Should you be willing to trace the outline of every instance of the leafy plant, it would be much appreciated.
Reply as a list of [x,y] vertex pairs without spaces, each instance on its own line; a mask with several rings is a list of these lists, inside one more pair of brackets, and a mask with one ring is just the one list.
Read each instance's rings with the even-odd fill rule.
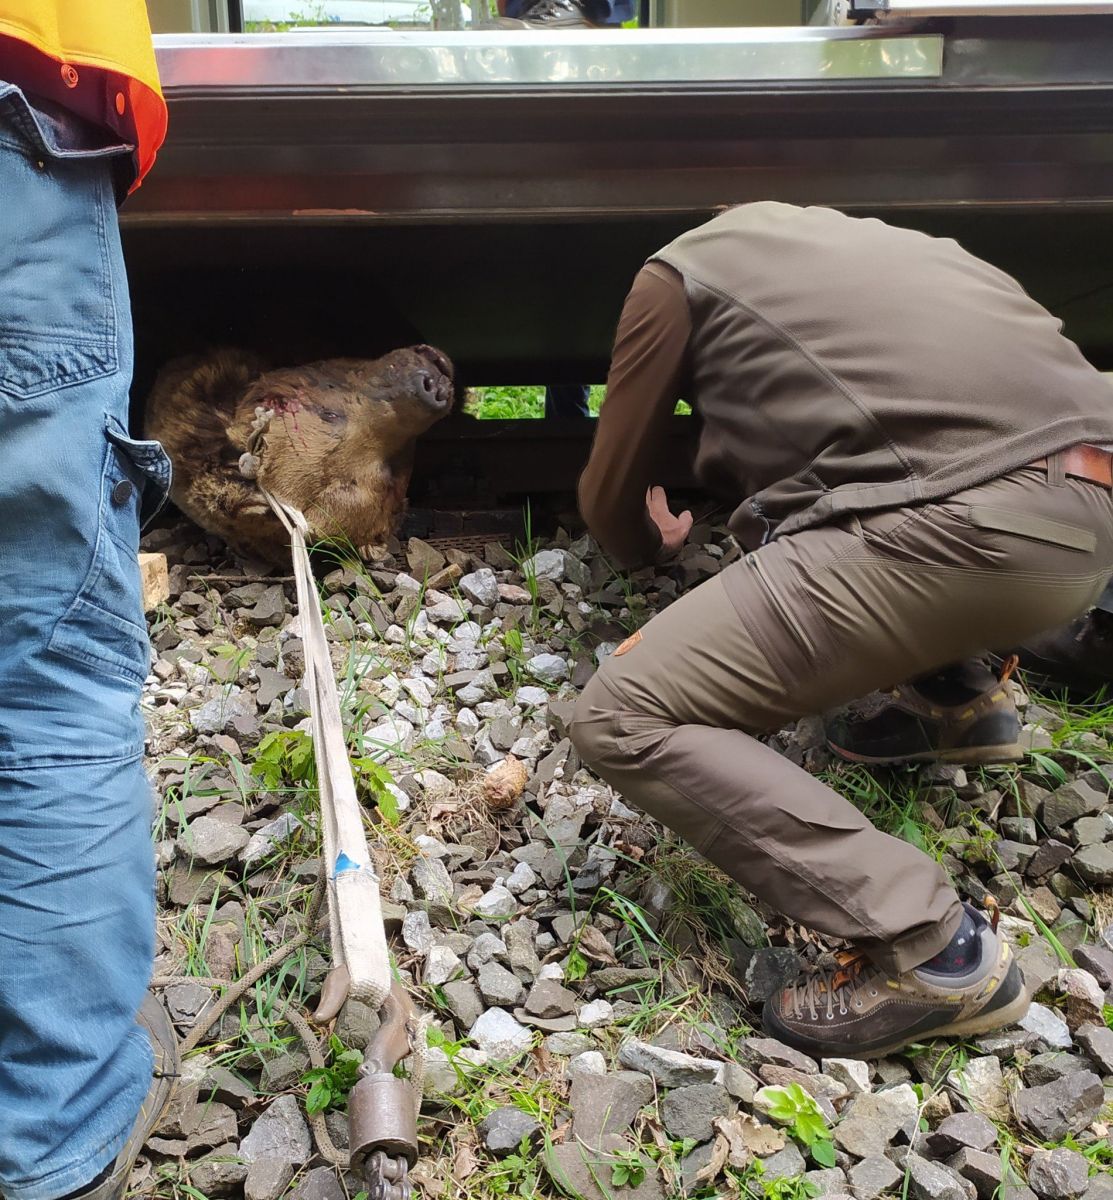
[[827,1122],[814,1097],[810,1095],[796,1082],[783,1087],[764,1087],[757,1094],[767,1114],[775,1121],[791,1127],[792,1136],[808,1149],[814,1161],[821,1166],[829,1168],[835,1166],[835,1148],[829,1132]]
[[349,1092],[358,1080],[362,1057],[360,1050],[346,1048],[339,1038],[334,1034],[329,1037],[331,1064],[324,1067],[310,1069],[301,1076],[302,1083],[311,1085],[306,1101],[307,1113],[312,1116],[343,1105]]
[[391,826],[397,825],[400,818],[400,814],[397,802],[388,785],[393,783],[393,778],[387,769],[370,757],[361,756],[350,759],[357,792],[363,800],[373,800],[384,820]]
[[611,1174],[611,1185],[615,1187],[627,1186],[637,1188],[644,1182],[647,1166],[638,1150],[623,1150],[616,1152]]
[[565,979],[571,982],[578,982],[586,977],[589,967],[589,962],[585,955],[577,949],[573,949],[568,956],[565,968]]
[[530,1138],[526,1135],[514,1152],[502,1158],[487,1171],[484,1182],[489,1193],[498,1196],[526,1197],[535,1195],[539,1180],[539,1171],[534,1157]]
[[266,790],[273,791],[292,785],[305,785],[312,780],[314,772],[314,752],[311,738],[301,730],[278,730],[267,735],[259,742],[251,770],[253,775],[258,776]]

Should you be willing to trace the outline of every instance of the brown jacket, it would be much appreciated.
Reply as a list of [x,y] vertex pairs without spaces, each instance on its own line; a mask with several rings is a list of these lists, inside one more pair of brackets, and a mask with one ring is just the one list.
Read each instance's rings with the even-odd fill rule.
[[[955,242],[824,209],[763,202],[730,210],[675,240],[654,256],[627,300],[592,456],[579,486],[582,512],[603,545],[627,563],[653,556],[660,542],[643,511],[647,469],[639,430],[659,425],[683,390],[703,420],[696,474],[709,489],[737,504],[729,525],[747,548],[850,512],[894,507],[953,494],[1080,441],[1113,443],[1113,389],[1060,332],[1062,325],[1006,274],[969,254]],[[682,282],[687,312],[679,311],[678,280]]]

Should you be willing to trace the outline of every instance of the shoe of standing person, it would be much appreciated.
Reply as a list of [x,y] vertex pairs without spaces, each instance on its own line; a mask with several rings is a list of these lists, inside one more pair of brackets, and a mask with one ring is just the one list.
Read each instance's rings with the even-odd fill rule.
[[984,1034],[1016,1023],[1027,1013],[1030,1001],[1020,970],[1004,937],[983,914],[966,905],[962,924],[944,951],[912,971],[892,976],[859,953],[840,954],[838,966],[814,972],[766,1001],[763,1027],[769,1035],[812,1057],[878,1058],[888,1055],[908,1045],[940,1037],[964,1037]]
[[62,1200],[122,1200],[126,1192],[129,1174],[142,1147],[158,1126],[170,1100],[180,1066],[175,1032],[163,1005],[157,997],[148,992],[137,1016],[137,1022],[148,1034],[154,1056],[154,1064],[150,1088],[126,1142],[114,1161],[106,1170],[83,1189],[71,1194]]
[[537,29],[592,28],[600,27],[598,22],[592,19],[590,5],[584,0],[538,0],[518,17],[499,17],[494,23],[494,28],[515,29]]

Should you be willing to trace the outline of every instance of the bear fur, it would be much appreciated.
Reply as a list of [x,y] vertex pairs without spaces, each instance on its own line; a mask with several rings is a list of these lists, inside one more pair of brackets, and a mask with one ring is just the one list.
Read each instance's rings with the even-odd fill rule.
[[404,513],[416,438],[452,410],[454,369],[446,356],[430,346],[418,345],[373,359],[339,358],[272,370],[253,353],[228,349],[169,363],[158,375],[145,409],[145,435],[162,443],[173,464],[172,500],[203,529],[221,536],[235,551],[277,565],[289,565],[289,536],[255,484],[241,472],[240,458],[249,450],[258,407],[271,413],[258,454],[257,483],[305,515],[312,539],[344,539],[364,555],[387,540]]

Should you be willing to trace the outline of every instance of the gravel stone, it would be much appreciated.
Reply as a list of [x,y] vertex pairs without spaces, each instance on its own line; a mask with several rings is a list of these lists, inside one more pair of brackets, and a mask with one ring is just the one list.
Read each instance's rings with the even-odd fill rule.
[[960,1112],[944,1119],[935,1131],[927,1135],[926,1142],[938,1157],[947,1157],[965,1148],[981,1151],[988,1150],[996,1141],[997,1131],[993,1123],[980,1113],[972,1112]]
[[974,1185],[943,1165],[931,1162],[910,1151],[907,1157],[907,1169],[909,1176],[909,1194],[915,1200],[976,1200],[977,1193]]
[[473,970],[477,970],[485,963],[498,959],[505,959],[507,955],[507,946],[504,940],[492,932],[486,930],[476,938],[467,955],[468,964]]
[[588,1153],[582,1145],[567,1142],[549,1147],[545,1151],[542,1162],[546,1172],[553,1181],[559,1194],[576,1197],[580,1200],[664,1200],[665,1195],[658,1172],[650,1168],[639,1185],[616,1190],[609,1185],[612,1167],[624,1161],[615,1152],[629,1152],[629,1140],[610,1134],[603,1141],[604,1145]]
[[1051,1150],[1037,1150],[1031,1158],[1028,1169],[1028,1184],[1041,1200],[1075,1200],[1088,1190],[1088,1162],[1082,1155],[1069,1149],[1061,1147]]
[[240,1157],[250,1165],[265,1159],[277,1160],[299,1166],[305,1163],[312,1152],[310,1132],[296,1098],[289,1093],[276,1098],[255,1121],[240,1147]]
[[748,1106],[753,1104],[757,1091],[761,1088],[762,1082],[744,1067],[732,1062],[721,1063],[720,1071],[713,1081],[722,1084],[732,1096]]
[[565,577],[565,555],[559,550],[551,550],[547,549],[539,551],[521,564],[522,575],[527,579],[532,577],[539,581],[562,582]]
[[499,590],[497,578],[493,570],[485,567],[475,572],[463,576],[459,581],[458,588],[470,601],[485,607],[494,607],[499,601]]
[[[1002,1200],[999,1194],[1002,1183],[1001,1158],[1000,1153],[977,1150],[964,1147],[947,1160],[947,1166],[975,1186],[979,1200]],[[1010,1176],[1014,1187],[1019,1183],[1015,1176],[1010,1170]]]
[[558,683],[568,678],[569,672],[569,666],[567,661],[558,655],[545,653],[533,656],[526,663],[526,668],[533,677],[547,683]]
[[1019,1028],[1035,1035],[1050,1049],[1070,1049],[1073,1043],[1067,1023],[1053,1010],[1039,1003],[1032,1003],[1027,1014],[1018,1024]]
[[469,1030],[469,1036],[491,1059],[500,1061],[516,1059],[532,1045],[532,1033],[502,1008],[490,1008],[482,1014]]
[[1061,787],[1045,800],[1040,815],[1044,826],[1050,830],[1056,830],[1082,817],[1100,814],[1105,805],[1106,797],[1080,778]]
[[1072,865],[1081,877],[1089,883],[1098,887],[1107,887],[1113,884],[1113,845],[1105,843],[1085,846],[1074,855]]
[[431,947],[426,956],[422,980],[427,985],[437,986],[445,984],[463,971],[463,965],[458,955],[448,945],[438,944]]
[[574,1057],[596,1048],[597,1044],[589,1035],[576,1031],[554,1033],[545,1039],[544,1046],[549,1053],[563,1057]]
[[177,843],[180,854],[185,858],[210,865],[216,866],[235,858],[250,842],[250,834],[239,825],[232,825],[209,816],[199,816],[180,834]]
[[471,980],[454,980],[443,985],[443,992],[446,1006],[454,1017],[458,1028],[469,1029],[478,1021],[484,1010],[484,1004],[478,988]]
[[496,1157],[501,1158],[517,1151],[524,1137],[534,1141],[540,1132],[540,1124],[531,1116],[512,1106],[496,1108],[479,1124],[478,1131],[485,1149]]
[[598,999],[582,1006],[577,1014],[578,1026],[585,1029],[591,1029],[611,1024],[614,1019],[614,1007],[609,1001]]
[[848,1173],[849,1182],[854,1196],[859,1200],[871,1200],[895,1188],[897,1184],[904,1176],[891,1160],[883,1155],[870,1155],[851,1167]]
[[667,1088],[680,1088],[696,1084],[717,1082],[724,1064],[710,1059],[701,1058],[634,1039],[623,1042],[619,1050],[618,1060],[623,1066],[650,1076],[661,1086]]
[[782,947],[760,948],[754,952],[743,973],[743,982],[751,1003],[761,1004],[794,982],[801,974],[802,964],[796,951]]
[[441,860],[422,857],[417,857],[411,868],[411,879],[416,895],[427,900],[443,904],[451,902],[453,895],[453,884],[447,869]]
[[247,1165],[244,1183],[244,1200],[276,1200],[284,1194],[296,1171],[295,1163],[281,1159],[262,1158]]
[[823,1074],[845,1086],[851,1095],[867,1093],[871,1090],[869,1065],[861,1060],[838,1059],[823,1059],[821,1065]]
[[1042,1141],[1059,1141],[1069,1133],[1078,1133],[1094,1120],[1104,1101],[1104,1090],[1099,1077],[1091,1072],[1083,1071],[1069,1074],[1045,1085],[1021,1090],[1017,1095],[1015,1103],[1016,1114],[1021,1123],[1038,1135]]
[[335,1171],[328,1167],[317,1167],[307,1173],[296,1188],[290,1195],[290,1200],[346,1200],[348,1194],[337,1178]]
[[568,1071],[571,1076],[577,1073],[593,1075],[605,1075],[607,1070],[606,1060],[601,1052],[590,1050],[575,1056],[568,1062]]
[[819,1073],[819,1066],[814,1060],[794,1049],[772,1038],[760,1038],[753,1037],[744,1039],[741,1049],[741,1055],[745,1064],[752,1067],[768,1063],[792,1068],[813,1075]]
[[495,885],[486,892],[473,906],[473,910],[477,915],[487,919],[509,917],[515,915],[518,911],[518,901],[510,891],[501,885]]
[[949,1072],[947,1082],[958,1098],[971,1107],[993,1119],[1005,1120],[1009,1113],[1009,1096],[1000,1061],[996,1056],[987,1056],[969,1060],[961,1070]]
[[903,1084],[880,1092],[860,1095],[851,1100],[834,1131],[835,1142],[854,1157],[863,1158],[883,1154],[890,1143],[902,1132],[906,1137],[914,1133],[918,1116],[919,1100],[911,1085]]
[[1088,971],[1097,980],[1101,987],[1108,989],[1113,986],[1113,950],[1099,945],[1082,945],[1074,953],[1074,958],[1079,967]]
[[490,961],[480,967],[477,974],[477,981],[480,992],[486,1002],[491,1005],[511,1006],[520,1003],[525,994],[525,988],[519,979],[507,969],[496,962]]
[[803,1175],[806,1171],[806,1163],[801,1153],[791,1141],[785,1148],[774,1154],[761,1160],[764,1168],[762,1176],[763,1180],[774,1181],[778,1179],[794,1179]]
[[709,1140],[714,1133],[713,1122],[716,1118],[728,1116],[735,1108],[735,1103],[725,1088],[713,1083],[700,1083],[674,1089],[668,1092],[660,1102],[661,1118],[668,1133],[675,1139],[693,1138],[697,1141]]
[[647,1076],[635,1072],[619,1071],[601,1077],[585,1074],[573,1077],[570,1095],[570,1108],[573,1115],[573,1136],[590,1148],[598,1147],[604,1135],[624,1133],[640,1110],[654,1099],[654,1084]]
[[808,1171],[802,1178],[815,1189],[815,1195],[833,1197],[847,1194],[848,1185],[846,1173],[840,1168],[836,1168]]
[[1080,1027],[1075,1034],[1078,1043],[1101,1073],[1105,1075],[1113,1075],[1113,1030],[1105,1025],[1089,1024]]
[[303,827],[303,823],[293,813],[284,813],[253,832],[239,857],[246,868],[252,867],[272,853],[275,848],[292,836],[295,832]]
[[208,1197],[233,1197],[242,1192],[249,1169],[247,1165],[239,1161],[238,1148],[234,1142],[217,1148],[199,1161],[190,1163],[190,1178],[192,1186]]
[[1066,997],[1066,1020],[1069,1028],[1076,1029],[1085,1024],[1102,1022],[1105,999],[1104,993],[1092,975],[1085,971],[1077,969],[1061,970],[1057,980],[1059,989]]
[[561,985],[558,980],[550,978],[541,978],[532,986],[523,1006],[532,1016],[550,1019],[574,1013],[577,1000],[576,995]]

